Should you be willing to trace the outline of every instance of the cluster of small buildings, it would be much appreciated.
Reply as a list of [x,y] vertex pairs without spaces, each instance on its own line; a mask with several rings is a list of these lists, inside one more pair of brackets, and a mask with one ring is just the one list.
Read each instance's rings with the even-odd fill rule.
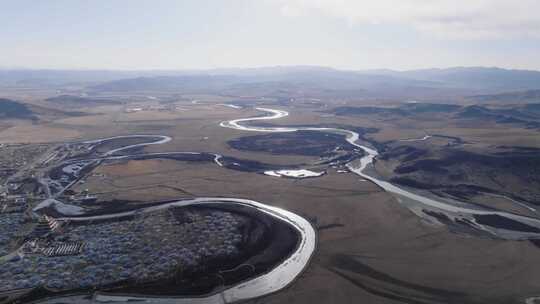
[[26,195],[10,195],[6,192],[2,192],[0,195],[0,213],[21,213],[25,211],[28,207],[28,199]]
[[[80,161],[74,163],[66,164],[60,167],[56,168],[54,174],[49,174],[49,176],[40,180],[44,183],[46,183],[52,195],[54,195],[65,190],[65,189],[70,187],[80,176],[82,170],[86,168],[86,166],[92,163],[94,161]],[[84,182],[82,179],[78,181],[82,183]]]
[[131,105],[130,107],[126,107],[124,110],[125,113],[134,113],[146,111],[163,111],[170,110],[172,106],[160,105]]
[[54,241],[50,241],[42,239],[35,239],[28,241],[24,243],[20,250],[24,255],[43,255],[49,257],[68,256],[72,256],[81,254],[84,248],[85,244],[84,242],[66,242],[62,240],[61,236]]
[[6,178],[17,170],[25,166],[33,160],[37,156],[45,152],[49,147],[48,145],[38,144],[8,144],[10,145],[5,145],[1,148],[2,152],[0,155],[0,172],[6,172],[9,174],[0,174],[0,183],[4,183]]
[[63,167],[62,170],[65,173],[74,176],[79,176],[81,170],[86,166],[91,163],[93,162],[91,161],[80,161],[75,163],[69,164]]
[[0,257],[5,255],[9,253],[12,249],[10,245],[17,238],[19,230],[23,226],[24,222],[24,215],[21,213],[0,213]]
[[69,158],[75,158],[79,156],[84,155],[91,151],[93,146],[92,144],[82,143],[69,143],[59,146],[53,151],[49,154],[45,156],[40,164],[40,167],[44,167],[61,162],[63,160]]
[[[218,257],[231,258],[239,254],[238,246],[243,240],[241,228],[245,220],[243,217],[220,211],[204,211],[198,212],[186,211],[173,207],[165,210],[137,214],[129,218],[105,219],[98,222],[69,222],[61,225],[49,222],[49,226],[62,227],[52,230],[47,236],[47,241],[39,241],[27,242],[24,257],[16,256],[4,263],[0,262],[0,293],[16,289],[43,286],[51,290],[66,290],[78,288],[96,288],[104,285],[151,281],[172,276],[180,269],[190,269],[195,270],[207,260]],[[176,216],[179,211],[184,215]]]
[[25,242],[26,240],[26,244],[30,243],[35,242],[41,238],[45,237],[56,229],[52,224],[48,217],[41,217],[37,220],[38,221],[33,223],[33,227],[24,237]]

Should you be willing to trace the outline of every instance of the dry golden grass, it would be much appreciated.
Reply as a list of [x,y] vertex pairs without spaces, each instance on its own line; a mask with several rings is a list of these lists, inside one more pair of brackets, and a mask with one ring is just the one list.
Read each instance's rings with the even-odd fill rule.
[[[371,183],[364,181],[354,174],[338,174],[333,171],[320,178],[300,180],[278,178],[224,169],[212,163],[189,163],[172,161],[147,160],[105,166],[96,170],[115,180],[92,184],[90,180],[84,186],[96,192],[102,191],[103,186],[117,198],[139,200],[148,196],[169,199],[190,196],[219,196],[247,198],[293,211],[321,225],[338,224],[342,226],[320,231],[318,251],[309,268],[291,288],[258,301],[258,303],[307,303],[317,299],[317,303],[389,303],[393,302],[371,294],[332,272],[334,256],[343,254],[356,256],[361,262],[381,272],[403,281],[428,286],[463,292],[492,303],[497,303],[496,299],[532,293],[540,288],[540,256],[537,248],[527,242],[515,242],[473,237],[451,233],[445,228],[426,224],[390,196]],[[349,275],[367,284],[378,286],[382,283],[351,271]],[[407,293],[407,288],[390,284],[391,289]],[[182,189],[177,194],[163,185]]]
[[[75,189],[88,189],[101,195],[102,199],[150,200],[171,199],[189,196],[218,196],[246,198],[285,208],[306,217],[320,225],[338,224],[342,226],[320,231],[317,252],[310,266],[294,285],[280,293],[260,299],[256,303],[400,303],[371,294],[334,272],[333,259],[338,255],[353,255],[364,264],[401,281],[466,293],[478,303],[518,303],[523,295],[535,295],[540,289],[540,250],[528,242],[516,242],[474,237],[452,233],[445,228],[428,225],[401,205],[391,196],[353,174],[338,174],[333,171],[321,178],[298,180],[271,177],[221,168],[212,163],[190,163],[160,160],[148,160],[103,166],[95,171],[106,175],[105,179],[96,176],[88,178],[85,184],[77,184]],[[92,138],[134,133],[152,133],[172,136],[173,140],[165,145],[147,147],[146,151],[180,151],[215,152],[242,158],[285,164],[314,160],[299,156],[279,156],[262,153],[238,152],[227,147],[226,140],[253,134],[219,127],[219,121],[262,114],[252,110],[238,110],[210,104],[194,105],[185,102],[181,105],[184,110],[173,113],[159,113],[145,116],[143,111],[133,116],[108,107],[106,115],[71,118],[57,121],[51,137],[44,135],[44,126],[25,126],[20,130],[0,132],[0,141],[15,140],[23,136],[41,141],[68,140],[75,137]],[[469,141],[481,141],[486,144],[540,146],[538,132],[516,128],[454,124],[437,121],[414,122],[407,120],[391,121],[376,117],[325,117],[306,109],[292,109],[289,117],[271,123],[282,124],[307,124],[334,123],[381,128],[381,132],[371,135],[379,140],[388,140],[415,137],[424,133],[460,136]],[[382,286],[380,282],[361,273],[355,273],[352,268],[348,274],[366,286]],[[403,286],[390,286],[394,291],[406,294],[410,291]],[[215,101],[215,97],[197,96],[205,102]]]
[[38,143],[55,142],[69,140],[77,138],[80,134],[78,131],[70,129],[53,127],[48,125],[37,124],[33,124],[29,122],[19,121],[12,126],[0,131],[0,143]]

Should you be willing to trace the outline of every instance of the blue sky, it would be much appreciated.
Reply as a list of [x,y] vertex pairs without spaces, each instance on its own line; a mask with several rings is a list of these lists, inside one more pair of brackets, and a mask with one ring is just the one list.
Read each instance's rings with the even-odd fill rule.
[[540,1],[532,0],[511,1],[507,0],[244,0],[149,1],[133,0],[86,1],[78,0],[8,1],[0,0],[0,67],[91,69],[184,69],[286,65],[318,65],[349,69],[364,69],[383,68],[404,69],[458,66],[497,66],[511,68],[540,69]]

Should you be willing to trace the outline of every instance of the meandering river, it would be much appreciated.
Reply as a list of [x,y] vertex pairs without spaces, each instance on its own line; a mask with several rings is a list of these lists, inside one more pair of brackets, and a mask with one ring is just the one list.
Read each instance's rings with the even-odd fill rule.
[[262,132],[292,132],[304,130],[340,133],[345,135],[347,141],[351,144],[363,150],[366,154],[358,161],[353,161],[346,166],[354,173],[376,184],[386,191],[395,195],[400,201],[404,198],[411,200],[426,207],[439,211],[443,211],[451,217],[466,217],[480,229],[500,237],[508,239],[521,239],[540,238],[540,233],[535,233],[501,229],[497,229],[492,227],[479,224],[472,216],[477,215],[495,215],[525,224],[540,229],[540,220],[531,217],[523,216],[507,212],[482,209],[464,202],[457,202],[453,203],[424,196],[410,191],[383,180],[381,180],[369,175],[365,172],[379,154],[375,149],[365,146],[360,143],[360,135],[356,132],[344,129],[317,127],[292,127],[288,126],[270,127],[262,127],[247,125],[243,123],[264,120],[270,120],[283,118],[289,115],[287,111],[258,107],[257,110],[271,114],[264,116],[238,119],[222,122],[220,126],[243,131]]
[[[66,217],[61,219],[75,221],[120,217],[138,212],[150,212],[165,208],[184,206],[195,204],[210,204],[221,203],[237,204],[255,208],[290,224],[300,233],[301,237],[300,243],[293,253],[282,263],[267,273],[209,296],[189,298],[159,298],[128,296],[122,296],[96,293],[92,300],[84,296],[70,296],[62,297],[61,301],[68,303],[89,303],[95,301],[113,303],[140,301],[155,303],[179,304],[190,303],[228,303],[246,300],[269,294],[280,290],[287,286],[300,275],[307,265],[315,249],[316,243],[316,232],[310,223],[303,218],[289,211],[250,200],[235,198],[214,198],[206,197],[178,201],[134,211],[90,217]],[[362,144],[358,133],[349,130],[333,128],[301,127],[264,127],[249,125],[248,122],[279,119],[290,115],[287,111],[265,108],[256,109],[269,114],[264,116],[244,118],[221,122],[222,127],[243,131],[260,132],[293,132],[303,130],[338,133],[344,135],[348,142],[364,151],[365,155],[361,159],[346,164],[350,171],[372,182],[401,200],[408,199],[425,208],[441,211],[448,215],[459,217],[470,217],[476,215],[496,215],[535,227],[540,228],[540,220],[533,218],[505,212],[482,209],[463,202],[452,203],[428,197],[399,187],[386,181],[370,176],[366,171],[378,155],[378,151]],[[540,238],[540,234],[486,227],[477,223],[478,227],[502,238],[515,239]],[[122,147],[105,153],[106,159],[122,159],[130,156],[113,156],[118,152],[135,147],[165,143],[171,140],[168,136],[157,135],[144,135],[157,139],[153,141]],[[178,153],[199,153],[197,152],[172,152],[168,153],[155,153],[155,156]],[[221,155],[214,154],[216,164],[221,165],[220,161]],[[56,303],[58,299],[41,301],[45,303]],[[140,135],[114,137],[109,139],[140,136]],[[527,303],[533,303],[536,298],[530,298]],[[87,142],[88,143],[97,143],[105,139]]]
[[[251,207],[285,222],[292,226],[300,235],[299,242],[294,250],[284,261],[268,272],[208,296],[196,297],[182,297],[156,298],[141,296],[119,296],[112,294],[95,293],[94,300],[101,302],[117,303],[129,301],[142,301],[156,303],[231,303],[255,298],[279,291],[293,282],[303,271],[307,266],[315,250],[316,244],[316,231],[310,222],[295,213],[276,207],[250,200],[237,198],[201,197],[202,198],[187,199],[145,208],[118,213],[106,214],[97,216],[57,217],[56,220],[76,222],[118,218],[140,213],[145,213],[173,207],[181,207],[193,205],[224,203]],[[155,135],[128,135],[83,142],[87,144],[96,144],[115,139],[142,137],[156,139],[146,142],[122,147],[106,152],[103,157],[98,160],[115,159],[128,159],[129,155],[114,156],[115,153],[136,147],[163,144],[171,140],[169,136]],[[85,296],[76,295],[74,296],[66,296],[53,300],[44,300],[39,303],[55,303],[57,299],[67,303],[87,303]],[[201,154],[197,152],[165,152],[143,154],[149,156],[163,156],[177,154]],[[60,202],[56,202],[65,210],[72,208],[82,208]],[[215,164],[222,166],[220,160],[222,156],[218,154],[213,154]],[[42,203],[54,204],[55,200],[51,198]]]
[[[204,303],[230,303],[258,297],[278,291],[289,285],[304,269],[307,265],[315,249],[316,243],[316,233],[312,225],[304,218],[294,213],[281,208],[276,207],[245,199],[233,198],[205,197],[200,198],[181,200],[156,206],[119,213],[101,215],[97,216],[83,217],[70,217],[56,218],[59,220],[65,220],[76,222],[118,218],[136,214],[152,212],[173,207],[183,207],[193,205],[215,204],[224,203],[247,206],[263,212],[278,219],[286,222],[296,229],[300,235],[300,241],[293,253],[280,264],[268,272],[264,274],[207,297],[187,298],[152,299],[152,303],[167,303],[174,299],[174,303],[194,303],[193,301]],[[122,296],[106,295],[107,301],[120,301],[126,297]]]

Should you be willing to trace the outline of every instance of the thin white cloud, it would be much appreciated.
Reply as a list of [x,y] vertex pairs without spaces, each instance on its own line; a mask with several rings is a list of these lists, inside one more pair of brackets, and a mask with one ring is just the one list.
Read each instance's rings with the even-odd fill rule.
[[351,25],[372,24],[394,24],[411,26],[417,29],[439,36],[465,39],[531,37],[540,38],[540,0],[534,0],[269,0],[276,2],[280,7],[282,15],[290,17],[318,14],[346,19]]

